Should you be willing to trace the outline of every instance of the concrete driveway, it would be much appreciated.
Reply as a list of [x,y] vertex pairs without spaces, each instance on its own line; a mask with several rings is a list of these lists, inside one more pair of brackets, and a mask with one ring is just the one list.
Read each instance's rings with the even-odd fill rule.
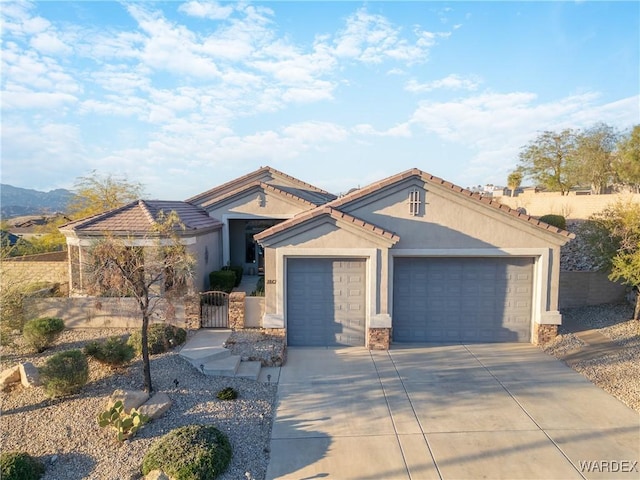
[[497,478],[520,479],[640,478],[640,415],[597,387],[562,363],[528,344],[435,345],[395,346],[390,352],[371,352],[362,348],[289,348],[287,365],[282,368],[279,379],[277,411],[273,426],[267,479],[458,479]]

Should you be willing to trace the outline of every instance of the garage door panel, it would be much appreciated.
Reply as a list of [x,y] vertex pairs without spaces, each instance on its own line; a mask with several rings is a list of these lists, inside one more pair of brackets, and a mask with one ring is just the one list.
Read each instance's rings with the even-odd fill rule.
[[477,342],[500,341],[530,341],[530,332],[532,299],[533,258],[424,258],[396,258],[394,262],[394,286],[393,333],[395,341],[454,341]]
[[288,344],[293,345],[323,346],[338,345],[365,345],[365,279],[366,263],[364,259],[345,260],[324,258],[296,258],[288,260],[287,271],[287,326]]

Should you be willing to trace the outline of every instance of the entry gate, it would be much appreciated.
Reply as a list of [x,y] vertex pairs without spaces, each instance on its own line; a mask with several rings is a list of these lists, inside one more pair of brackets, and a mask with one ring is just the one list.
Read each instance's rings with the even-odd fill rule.
[[228,328],[229,295],[227,293],[220,291],[209,291],[207,292],[200,293],[200,311],[201,327],[206,328]]

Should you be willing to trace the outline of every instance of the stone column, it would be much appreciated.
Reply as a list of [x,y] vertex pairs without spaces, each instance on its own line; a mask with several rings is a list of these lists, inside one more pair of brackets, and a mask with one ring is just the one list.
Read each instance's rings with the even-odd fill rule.
[[542,324],[534,323],[532,343],[535,345],[542,345],[551,341],[557,336],[557,325],[553,324]]
[[391,328],[369,328],[368,333],[369,340],[368,343],[368,348],[371,350],[389,350],[390,346]]
[[184,312],[185,316],[184,320],[186,329],[191,329],[196,330],[200,328],[200,321],[201,323],[200,314],[200,296],[197,294],[190,294],[184,296]]
[[232,292],[229,296],[229,305],[228,318],[229,328],[235,330],[240,329],[244,329],[245,321],[244,319],[245,315],[245,302],[246,292]]

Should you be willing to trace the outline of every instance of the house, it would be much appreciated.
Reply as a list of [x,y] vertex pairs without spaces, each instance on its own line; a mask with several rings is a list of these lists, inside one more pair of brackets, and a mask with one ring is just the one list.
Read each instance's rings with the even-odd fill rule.
[[[471,192],[414,168],[339,197],[266,166],[256,171],[172,206],[197,209],[209,238],[200,238],[199,260],[209,271],[219,264],[243,265],[245,274],[265,274],[264,328],[286,329],[288,345],[356,345],[387,349],[394,342],[540,342],[554,336],[562,315],[557,311],[560,247],[573,238],[572,234],[527,216],[479,194]],[[108,222],[98,225],[91,219],[70,228],[78,239],[107,230]],[[200,275],[200,289],[207,289],[206,276]],[[211,223],[204,222],[201,213],[206,212]],[[106,216],[123,216],[115,212]]]
[[189,203],[178,201],[138,200],[121,207],[83,219],[67,223],[58,229],[66,236],[69,263],[70,295],[83,294],[87,288],[82,266],[86,263],[91,246],[99,239],[104,237],[106,233],[123,238],[128,246],[135,247],[154,246],[158,240],[154,236],[154,226],[161,212],[167,214],[172,211],[176,212],[184,228],[176,227],[175,232],[187,249],[198,260],[194,274],[194,285],[203,285],[208,279],[209,272],[221,268],[221,259],[219,255],[221,223],[211,217],[203,210]]

